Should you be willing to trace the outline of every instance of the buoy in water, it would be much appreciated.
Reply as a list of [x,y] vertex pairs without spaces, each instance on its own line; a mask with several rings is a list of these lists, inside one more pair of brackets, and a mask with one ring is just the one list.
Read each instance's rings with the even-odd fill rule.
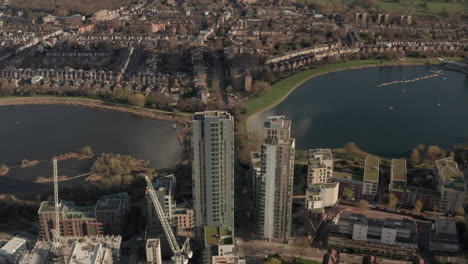
[[394,110],[394,107],[392,106],[389,107],[390,110]]

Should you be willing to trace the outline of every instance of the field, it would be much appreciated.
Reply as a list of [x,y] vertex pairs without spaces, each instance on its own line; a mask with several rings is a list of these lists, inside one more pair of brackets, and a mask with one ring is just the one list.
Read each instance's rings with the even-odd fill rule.
[[41,11],[49,12],[53,13],[57,15],[65,15],[70,14],[79,13],[83,15],[89,15],[100,10],[105,9],[113,9],[132,2],[131,0],[103,0],[99,1],[89,0],[81,0],[77,1],[73,0],[14,0],[11,6],[15,8],[30,9]]
[[311,260],[304,259],[300,259],[299,258],[298,263],[303,264],[319,264],[322,262]]
[[444,12],[455,11],[460,11],[465,13],[468,8],[468,3],[453,3],[449,3],[442,1],[430,1],[416,0],[408,1],[386,0],[377,0],[377,6],[389,12],[407,13],[410,14],[411,12],[416,15],[438,15]]

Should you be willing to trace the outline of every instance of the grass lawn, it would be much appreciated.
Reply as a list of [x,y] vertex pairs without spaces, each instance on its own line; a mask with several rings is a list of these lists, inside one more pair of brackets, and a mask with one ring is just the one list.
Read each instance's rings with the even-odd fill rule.
[[420,0],[405,1],[403,2],[391,0],[378,0],[377,6],[387,11],[392,11],[404,14],[408,14],[412,11],[413,14],[418,15],[438,15],[445,11],[462,11],[468,9],[468,3],[456,3],[436,2],[432,2]]
[[321,264],[322,262],[311,260],[303,259],[299,259],[297,263],[306,264]]

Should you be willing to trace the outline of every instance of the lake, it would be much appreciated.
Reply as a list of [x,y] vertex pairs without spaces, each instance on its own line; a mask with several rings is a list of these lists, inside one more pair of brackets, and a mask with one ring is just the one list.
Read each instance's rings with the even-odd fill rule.
[[344,146],[348,142],[355,142],[363,150],[378,155],[389,157],[408,156],[410,151],[418,144],[437,145],[447,148],[457,144],[468,143],[468,79],[461,73],[446,71],[441,71],[441,76],[382,86],[378,86],[387,82],[412,80],[433,74],[440,69],[433,66],[385,66],[341,71],[323,75],[307,80],[283,101],[273,108],[249,118],[248,125],[250,131],[259,131],[266,117],[274,115],[284,115],[292,121],[292,136],[296,138],[296,148],[301,149],[318,148],[336,148]]
[[53,156],[73,151],[77,152],[85,145],[91,146],[95,154],[106,153],[114,153],[130,155],[138,159],[149,160],[154,168],[164,168],[174,166],[181,152],[181,147],[176,134],[182,127],[178,124],[178,130],[174,131],[171,122],[140,117],[129,113],[95,109],[74,106],[52,105],[20,105],[18,106],[0,106],[0,161],[10,166],[20,163],[22,159],[37,160],[47,160]]

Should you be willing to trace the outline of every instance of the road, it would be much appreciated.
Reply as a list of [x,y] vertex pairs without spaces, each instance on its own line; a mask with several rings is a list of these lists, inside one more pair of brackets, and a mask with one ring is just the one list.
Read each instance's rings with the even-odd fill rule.
[[226,91],[224,76],[223,68],[221,63],[220,58],[218,54],[213,54],[213,64],[214,74],[219,81],[219,84],[221,96],[221,100],[226,104],[228,104],[228,97]]

